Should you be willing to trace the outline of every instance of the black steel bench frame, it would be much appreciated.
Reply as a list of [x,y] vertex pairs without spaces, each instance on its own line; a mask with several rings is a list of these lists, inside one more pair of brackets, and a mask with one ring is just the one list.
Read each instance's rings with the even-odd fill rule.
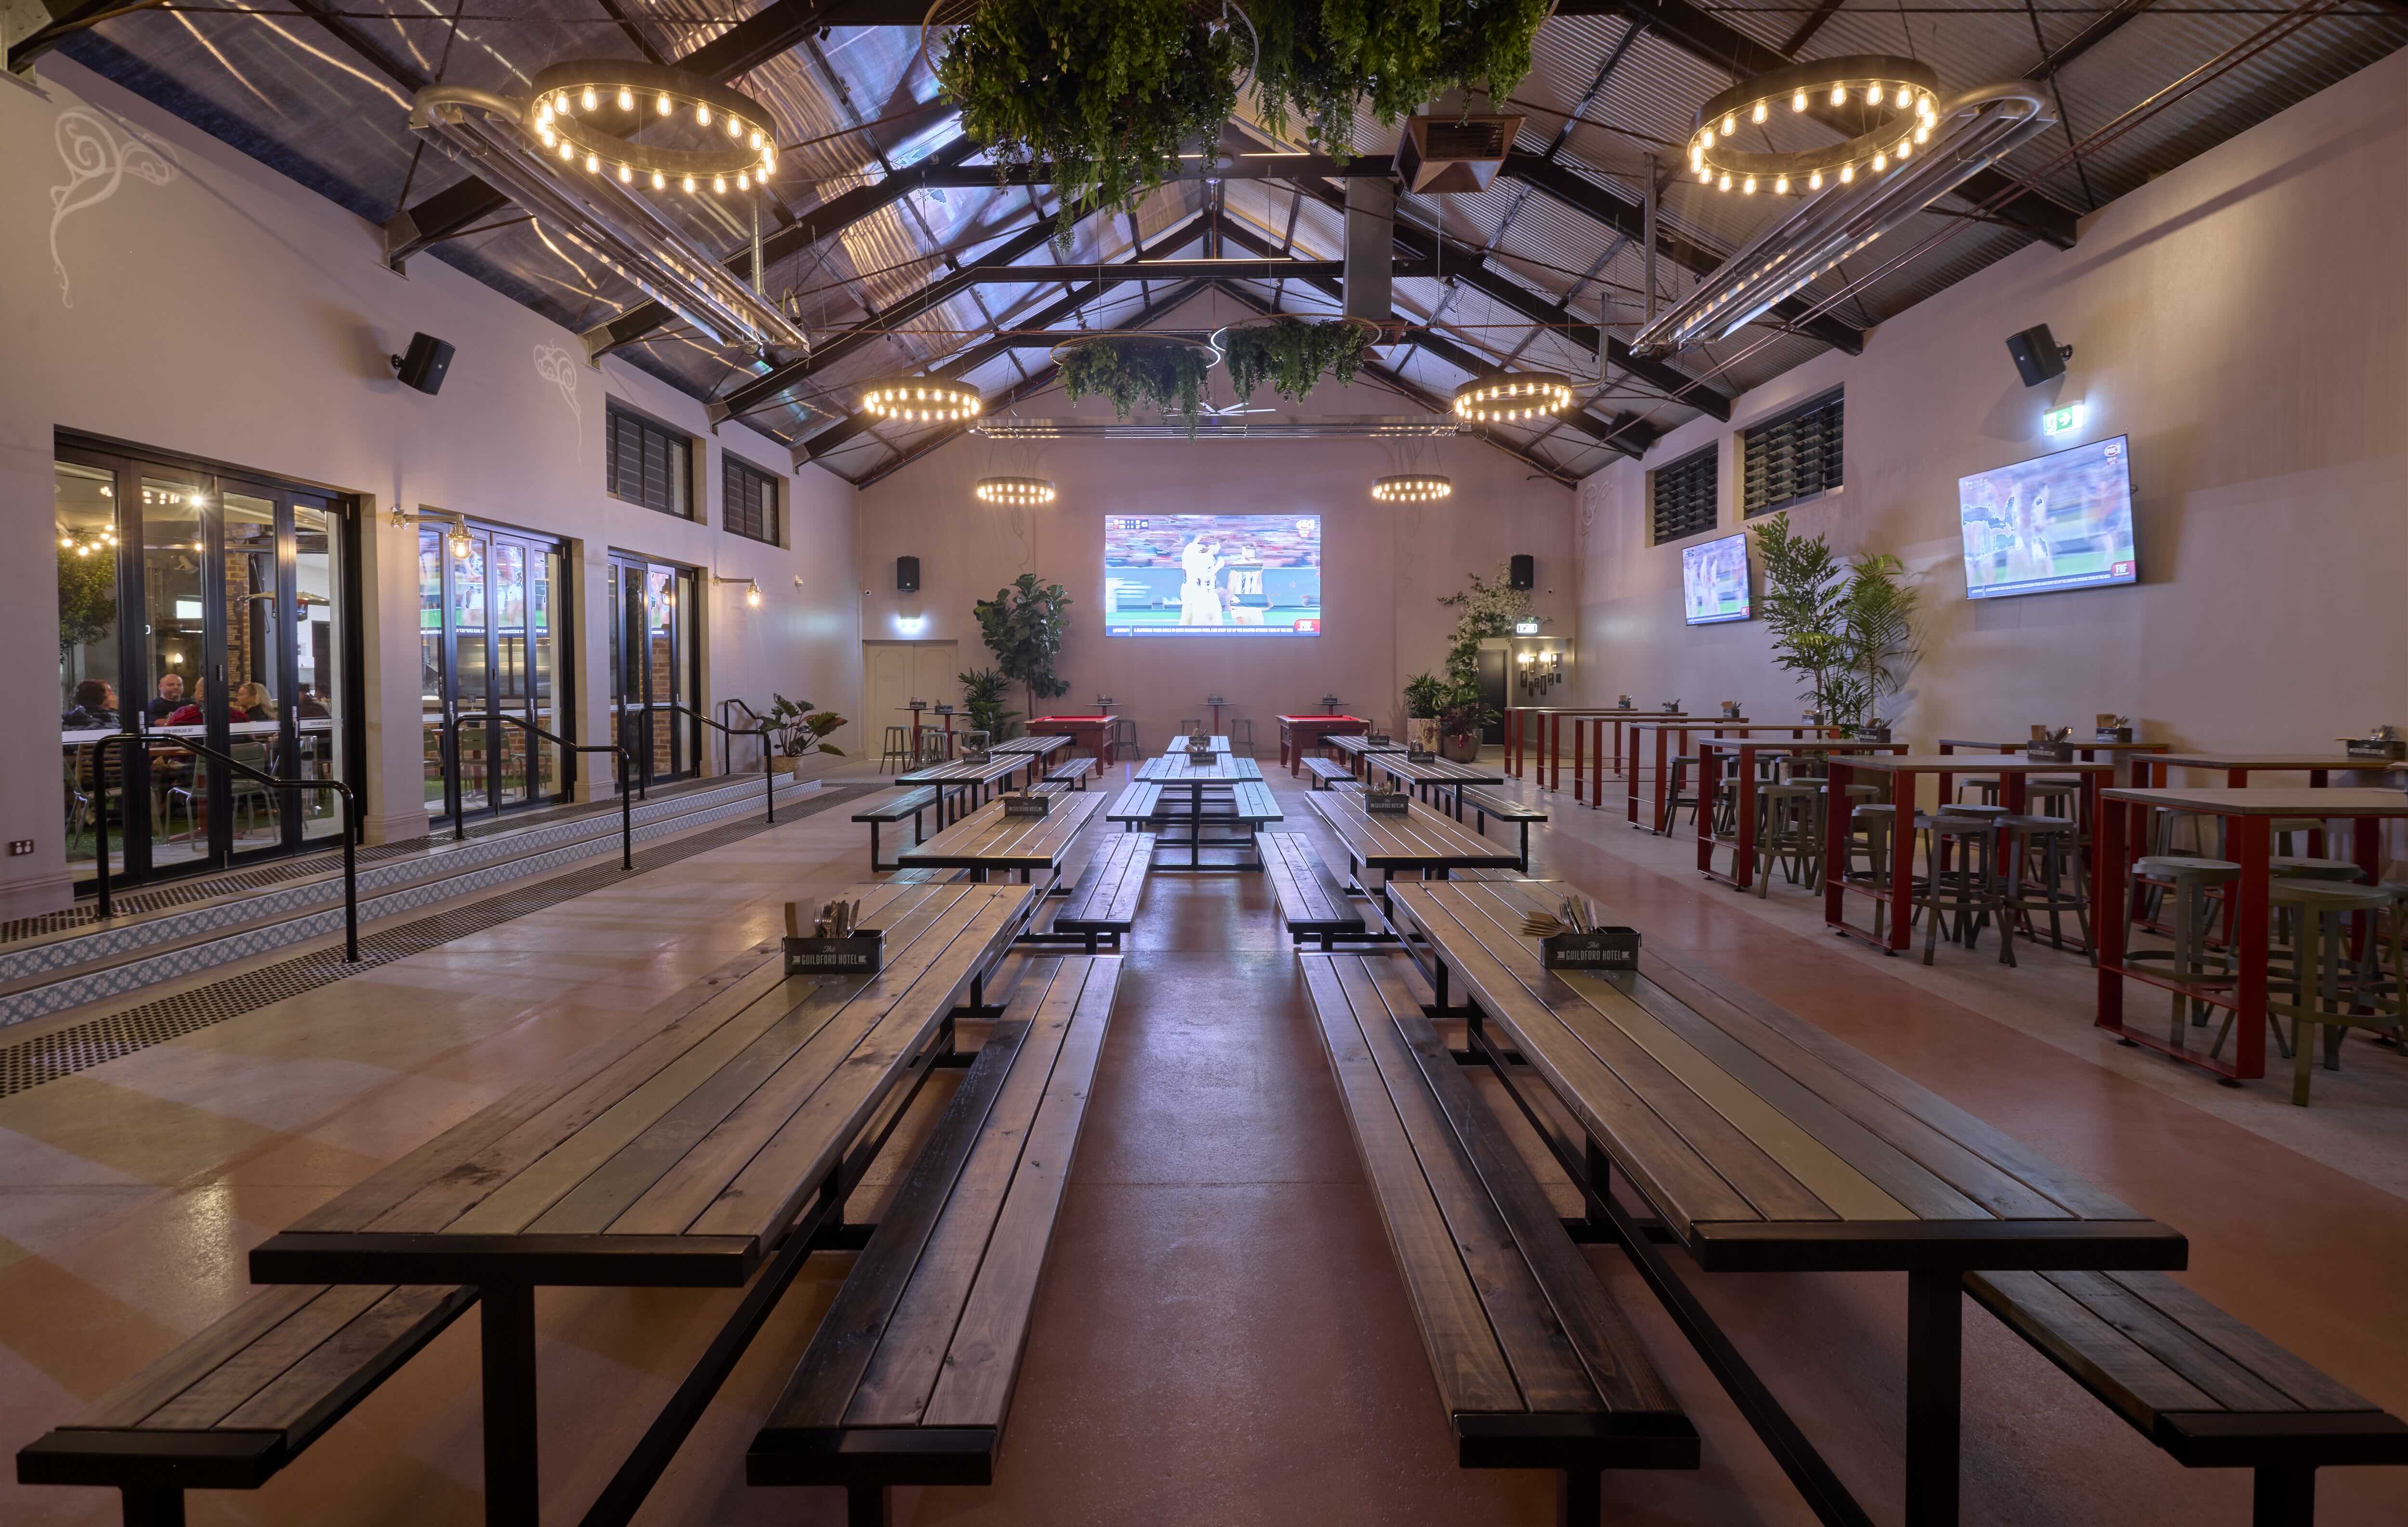
[[[880,838],[882,826],[891,823],[898,824],[906,814],[913,821],[915,844],[925,841],[924,814],[929,809],[941,807],[940,793],[935,785],[914,786],[905,795],[882,806],[869,809],[853,815],[853,822],[868,824],[870,830],[870,868],[873,872],[884,872],[900,869],[900,864],[881,863]],[[924,793],[926,800],[917,799]]]
[[1549,821],[1548,814],[1538,808],[1487,795],[1478,787],[1464,787],[1455,794],[1456,817],[1459,822],[1466,808],[1478,815],[1476,829],[1484,834],[1487,818],[1493,814],[1500,820],[1514,823],[1519,828],[1517,869],[1526,873],[1529,867],[1529,834],[1532,824]]

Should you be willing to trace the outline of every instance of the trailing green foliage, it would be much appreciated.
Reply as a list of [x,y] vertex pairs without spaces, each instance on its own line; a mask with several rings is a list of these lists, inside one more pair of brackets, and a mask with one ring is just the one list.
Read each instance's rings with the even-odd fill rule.
[[1006,740],[1008,724],[1020,715],[1019,712],[1007,708],[1004,703],[1011,680],[997,669],[990,668],[965,671],[956,676],[962,687],[970,728],[985,730],[994,741]]
[[77,647],[107,636],[113,627],[117,613],[114,547],[79,557],[71,553],[57,557],[60,661],[65,662]]
[[976,601],[974,609],[986,645],[995,653],[1003,676],[1026,687],[1032,716],[1038,701],[1066,693],[1070,685],[1055,674],[1053,668],[1069,627],[1067,612],[1072,602],[1062,584],[1040,584],[1036,575],[1025,573],[991,599]]
[[1234,107],[1240,50],[1220,21],[1221,6],[1192,0],[987,0],[953,37],[936,69],[942,87],[961,106],[963,132],[984,145],[999,171],[1037,161],[1051,161],[1063,212],[1055,241],[1067,251],[1078,218],[1096,209],[1127,206],[1168,177],[1182,148],[1213,144]]
[[1268,323],[1248,324],[1229,330],[1224,341],[1223,358],[1232,388],[1240,398],[1248,400],[1266,380],[1278,395],[1300,403],[1326,374],[1342,384],[1350,383],[1367,354],[1371,329],[1357,320],[1310,321],[1282,316]]
[[1515,623],[1531,615],[1531,593],[1511,587],[1509,565],[1499,562],[1493,580],[1472,574],[1465,590],[1439,598],[1440,604],[1460,611],[1449,647],[1445,666],[1450,684],[1477,696],[1477,651],[1481,640],[1512,635]]
[[1071,401],[1097,394],[1111,402],[1119,418],[1126,421],[1140,403],[1149,403],[1161,413],[1180,415],[1191,436],[1195,433],[1211,358],[1210,351],[1187,342],[1140,334],[1100,334],[1066,345],[1058,362],[1060,378]]
[[824,742],[824,738],[849,723],[836,712],[817,710],[811,700],[796,701],[773,693],[773,705],[765,719],[769,725],[772,752],[775,756],[799,757],[817,753],[838,757],[844,756],[843,751]]
[[1501,103],[1528,72],[1535,32],[1551,8],[1550,0],[1258,0],[1249,7],[1261,41],[1255,75],[1263,123],[1275,135],[1288,136],[1293,127],[1340,159],[1351,156],[1356,110],[1363,108],[1387,127],[1451,90],[1481,91]]

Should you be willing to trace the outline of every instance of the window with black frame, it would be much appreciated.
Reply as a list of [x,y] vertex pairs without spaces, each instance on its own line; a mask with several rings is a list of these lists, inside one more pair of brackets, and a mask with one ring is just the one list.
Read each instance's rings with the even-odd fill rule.
[[1742,506],[1747,518],[1766,514],[1842,485],[1843,450],[1843,391],[1836,389],[1745,430],[1742,447]]
[[692,517],[692,441],[687,436],[613,402],[608,409],[607,490],[615,497],[680,517]]
[[1711,444],[1649,472],[1652,544],[1661,544],[1714,528],[1718,521],[1718,444]]
[[730,454],[723,454],[723,524],[727,532],[774,545],[781,544],[781,480]]

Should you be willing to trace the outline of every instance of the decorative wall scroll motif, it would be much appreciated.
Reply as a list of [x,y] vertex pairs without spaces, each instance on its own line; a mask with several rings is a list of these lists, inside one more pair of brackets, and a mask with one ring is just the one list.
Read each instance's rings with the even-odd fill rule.
[[71,280],[58,242],[61,226],[70,217],[111,198],[129,174],[152,185],[164,186],[180,174],[163,146],[155,146],[128,131],[122,134],[93,110],[76,106],[61,112],[54,126],[54,140],[70,177],[66,183],[50,188],[50,249],[64,307],[73,308]]
[[533,347],[533,363],[537,376],[559,392],[577,425],[580,452],[582,438],[582,414],[577,401],[577,362],[567,351],[555,346],[538,343]]

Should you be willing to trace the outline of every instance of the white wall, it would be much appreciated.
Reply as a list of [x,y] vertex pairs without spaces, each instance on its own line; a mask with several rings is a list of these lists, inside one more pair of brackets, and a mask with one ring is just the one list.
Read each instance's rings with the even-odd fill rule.
[[[2133,714],[2144,737],[2185,744],[2322,749],[2376,721],[2408,723],[2408,671],[2399,598],[2408,562],[2408,392],[2401,380],[2408,338],[2408,202],[2399,166],[2408,158],[2408,55],[2395,55],[2111,204],[2086,222],[2073,251],[2033,246],[1883,324],[1859,358],[1830,353],[1742,398],[1729,426],[1699,419],[1665,438],[1648,467],[1722,439],[1723,534],[1739,524],[1731,431],[1841,382],[1847,388],[1845,491],[1798,510],[1792,523],[1846,551],[1894,551],[1920,575],[1923,657],[1899,716],[1914,742],[2048,723],[2086,727],[2100,710]],[[1647,546],[1645,470],[1622,462],[1582,484],[1584,699],[1740,699],[1757,717],[1798,714],[1796,684],[1769,667],[1761,624],[1687,628],[1681,622],[1679,545]],[[2130,436],[2142,579],[2137,586],[1968,602],[1955,513],[1958,477],[2118,433]],[[2075,353],[2066,377],[2026,390],[2002,339],[2042,321]],[[2080,400],[2088,412],[2082,435],[2043,438],[2042,408]]]
[[[603,490],[604,399],[614,396],[703,437],[701,406],[612,358],[588,367],[578,337],[427,256],[402,277],[382,267],[378,229],[55,54],[44,60],[39,90],[0,75],[0,638],[19,659],[0,670],[0,706],[20,718],[55,714],[50,466],[55,429],[96,434],[366,495],[375,510],[365,549],[370,828],[377,837],[421,829],[415,530],[391,527],[387,511],[432,506],[572,539],[576,555],[581,737],[599,737],[607,691],[598,569],[613,547],[761,581],[764,609],[751,612],[735,587],[716,588],[705,620],[706,698],[805,695],[851,714],[857,702],[858,655],[851,485],[815,468],[789,477],[787,548],[772,548],[717,529],[721,447],[778,471],[788,454],[772,440],[733,425],[707,446],[707,523],[685,522],[609,498]],[[35,724],[0,740],[0,779],[9,783],[0,838],[33,838],[35,855],[0,859],[0,914],[64,902],[66,893],[56,741]],[[386,360],[423,329],[459,347],[438,397],[401,388]]]
[[[1059,488],[1054,504],[1031,511],[988,507],[971,497],[971,483],[988,470],[1016,470],[975,439],[959,441],[863,490],[859,499],[864,636],[885,640],[912,634],[901,622],[919,616],[921,638],[959,641],[964,665],[991,666],[971,606],[1025,570],[1064,585],[1073,598],[1072,629],[1057,670],[1072,685],[1057,706],[1082,712],[1100,692],[1112,696],[1151,750],[1179,718],[1209,716],[1198,705],[1208,692],[1226,696],[1232,715],[1250,716],[1266,753],[1276,745],[1275,713],[1315,708],[1324,693],[1384,724],[1399,717],[1403,677],[1440,667],[1455,613],[1435,602],[1518,552],[1537,557],[1536,609],[1554,617],[1549,635],[1569,633],[1576,572],[1570,560],[1570,492],[1519,461],[1472,439],[1445,442],[1437,458],[1456,484],[1453,498],[1430,504],[1382,505],[1368,496],[1373,479],[1398,468],[1380,443],[1367,439],[1054,442],[1044,449],[1040,468]],[[1325,633],[1317,638],[1107,639],[1102,633],[1103,521],[1107,515],[1312,513],[1323,516]],[[1396,416],[1422,411],[1372,385],[1323,386],[1309,400],[1311,413]],[[1111,416],[1109,407],[1090,398],[1073,411],[1057,393],[1028,406],[1030,415]],[[917,596],[896,592],[895,557],[919,555],[924,585]],[[1205,322],[1194,305],[1165,321],[1173,326]]]

